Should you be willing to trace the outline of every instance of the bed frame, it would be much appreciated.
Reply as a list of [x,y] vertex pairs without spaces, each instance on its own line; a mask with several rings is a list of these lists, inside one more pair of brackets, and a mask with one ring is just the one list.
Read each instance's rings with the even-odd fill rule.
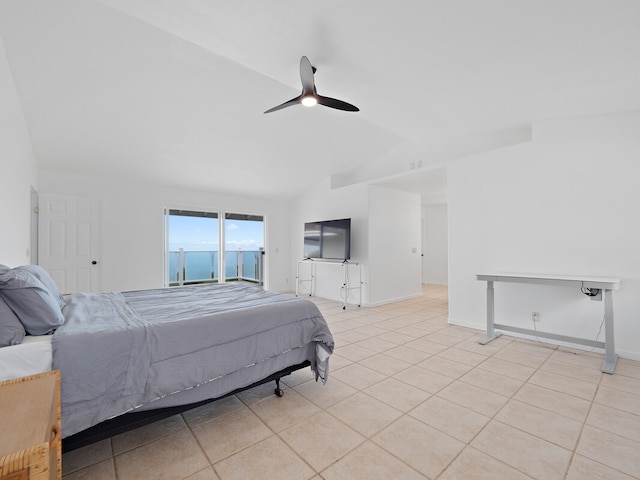
[[111,437],[186,411],[241,392],[272,381],[276,381],[275,395],[282,397],[284,392],[280,387],[280,379],[296,371],[310,366],[309,360],[280,370],[259,381],[245,387],[239,388],[222,396],[190,404],[145,411],[127,413],[100,423],[94,426],[63,439],[62,444],[63,453],[71,451],[79,448]]

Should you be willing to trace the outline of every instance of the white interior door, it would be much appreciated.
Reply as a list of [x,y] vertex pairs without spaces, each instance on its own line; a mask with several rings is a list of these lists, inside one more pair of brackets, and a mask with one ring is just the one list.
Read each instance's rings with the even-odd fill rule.
[[38,242],[38,254],[39,264],[48,271],[62,293],[84,292],[95,292],[99,291],[99,217],[98,201],[93,199],[68,196],[41,194],[39,201]]

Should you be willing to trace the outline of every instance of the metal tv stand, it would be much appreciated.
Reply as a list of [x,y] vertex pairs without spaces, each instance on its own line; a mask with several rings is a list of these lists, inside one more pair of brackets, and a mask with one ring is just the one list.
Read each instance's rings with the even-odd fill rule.
[[[560,341],[601,348],[605,349],[605,359],[602,368],[603,373],[614,374],[617,359],[614,346],[613,306],[612,291],[620,288],[620,280],[616,278],[598,277],[565,276],[540,274],[500,273],[502,274],[480,274],[476,276],[478,280],[487,282],[487,334],[479,343],[484,345],[502,334],[496,333],[495,328],[502,330],[548,338]],[[572,337],[494,323],[494,282],[508,282],[537,284],[579,288],[593,300],[604,301],[605,342],[594,341],[581,338]]]
[[[352,262],[348,260],[340,261],[333,261],[318,259],[313,259],[309,258],[298,261],[296,281],[296,296],[300,296],[300,286],[308,284],[308,296],[315,296],[316,288],[316,268],[317,264],[342,266],[344,270],[344,280],[341,289],[344,293],[344,301],[343,310],[346,310],[350,294],[354,290],[358,292],[358,301],[357,306],[360,307],[362,303],[362,290],[361,267],[359,262]],[[354,286],[350,278],[350,267],[356,267],[358,276],[357,286]],[[301,265],[306,264],[310,265],[309,272],[309,277],[301,277]]]

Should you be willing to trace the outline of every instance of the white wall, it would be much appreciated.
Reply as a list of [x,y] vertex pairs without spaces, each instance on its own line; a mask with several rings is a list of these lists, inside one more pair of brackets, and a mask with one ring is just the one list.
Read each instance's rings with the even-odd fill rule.
[[94,198],[100,202],[100,290],[105,291],[121,291],[163,287],[164,270],[164,207],[172,207],[262,214],[266,216],[267,228],[265,243],[266,254],[268,258],[267,287],[273,291],[286,291],[290,289],[290,241],[289,204],[284,202],[232,196],[200,191],[169,188],[85,175],[41,171],[39,181],[41,193],[70,195]]
[[[294,201],[292,205],[292,275],[295,281],[297,263],[302,258],[304,223],[312,221],[352,218],[351,260],[361,264],[363,286],[362,293],[362,305],[377,305],[420,295],[420,199],[418,195],[382,187],[361,184],[332,189],[329,179],[324,179],[312,190]],[[344,298],[341,288],[344,281],[344,272],[341,267],[319,263],[316,267],[316,295],[340,301]],[[308,277],[308,270],[301,270],[301,277]],[[351,295],[349,303],[356,303],[358,298]],[[357,283],[354,270],[352,270],[352,284]],[[301,292],[308,292],[308,283],[302,287]],[[357,295],[357,291],[352,291],[352,295]],[[416,252],[411,251],[415,246]]]
[[2,41],[0,38],[0,263],[11,266],[31,263],[28,251],[31,247],[31,190],[37,188],[37,167],[27,128],[7,61]]
[[[640,359],[640,150],[640,112],[626,114],[544,122],[535,125],[533,142],[481,155],[451,164],[448,169],[449,203],[449,282],[450,322],[484,329],[485,323],[485,284],[474,279],[477,273],[496,271],[608,276],[621,278],[622,286],[614,295],[616,351],[623,356]],[[496,284],[496,321],[532,329],[531,311],[542,312],[538,328],[546,331],[595,339],[603,317],[603,303],[591,301],[577,290],[553,287]]]
[[423,205],[422,210],[423,232],[422,247],[423,257],[422,283],[436,285],[448,285],[448,211],[446,203],[436,205]]
[[414,297],[421,294],[421,208],[419,195],[377,186],[371,185],[369,191],[369,305],[378,305]]
[[[367,304],[368,292],[367,279],[369,251],[368,238],[368,216],[367,189],[366,185],[358,185],[335,189],[331,190],[329,178],[319,182],[317,186],[291,203],[291,237],[292,253],[291,260],[292,270],[291,277],[293,281],[291,291],[295,290],[295,284],[298,263],[303,257],[304,223],[309,222],[347,218],[351,218],[351,261],[363,263],[362,274],[365,284],[362,292],[363,296],[363,304]],[[343,267],[333,264],[324,264],[316,261],[316,296],[342,301],[344,297],[341,288],[344,281],[344,274]],[[301,266],[301,278],[308,278],[310,266],[306,264]],[[305,293],[309,291],[309,283],[304,283],[301,287],[300,292]],[[357,298],[350,297],[350,303],[357,303]]]

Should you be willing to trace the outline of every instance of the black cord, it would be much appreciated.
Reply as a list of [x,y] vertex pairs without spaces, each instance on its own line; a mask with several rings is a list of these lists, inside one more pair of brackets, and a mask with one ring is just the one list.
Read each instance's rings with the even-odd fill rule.
[[600,289],[594,288],[581,287],[581,292],[586,295],[590,297],[594,297],[598,295],[600,293]]

